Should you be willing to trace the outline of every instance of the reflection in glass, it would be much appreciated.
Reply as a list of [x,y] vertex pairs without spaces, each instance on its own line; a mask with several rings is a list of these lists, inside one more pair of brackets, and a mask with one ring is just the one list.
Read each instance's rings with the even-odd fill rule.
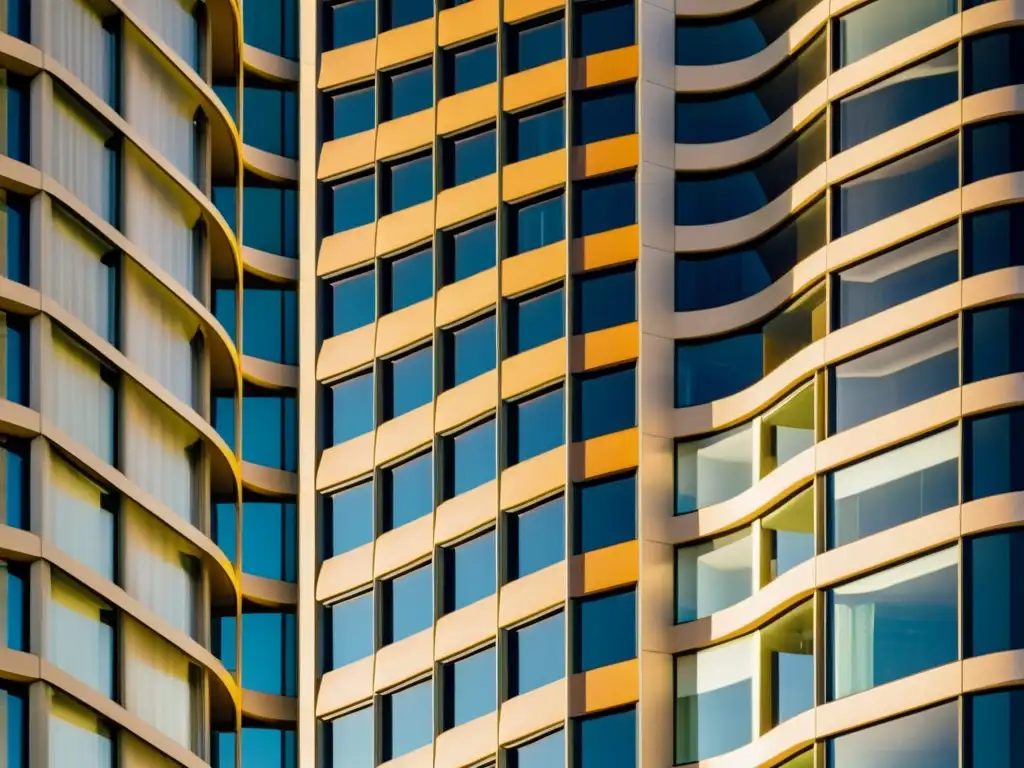
[[442,729],[446,730],[464,724],[495,711],[497,705],[496,678],[496,648],[492,646],[458,660],[442,665],[443,697]]
[[746,11],[726,17],[714,16],[708,19],[685,17],[677,21],[675,40],[675,61],[676,65],[702,66],[726,63],[748,58],[765,49],[784,34],[805,14],[819,4],[820,0],[769,0],[756,4],[753,11]]
[[565,146],[565,116],[564,105],[560,103],[554,107],[546,107],[542,110],[513,115],[508,118],[509,135],[507,141],[508,163],[517,162],[558,150]]
[[803,712],[810,710],[814,705],[814,626],[812,601],[807,601],[797,608],[773,622],[761,631],[761,652],[768,655],[771,697],[770,723],[773,727]]
[[384,394],[383,412],[382,416],[385,421],[396,418],[431,402],[433,395],[433,351],[430,345],[384,362],[382,369],[384,376],[383,390]]
[[433,586],[432,567],[428,564],[382,582],[381,594],[383,623],[382,632],[382,645],[387,645],[404,639],[431,626],[434,618],[433,599],[434,591]]
[[324,559],[348,552],[372,541],[374,533],[373,482],[363,482],[357,485],[337,492],[325,499],[325,505],[323,513],[325,521],[324,542],[325,546]]
[[428,451],[403,463],[384,469],[381,474],[383,486],[383,531],[392,530],[431,513],[433,509],[433,472],[432,453]]
[[763,416],[761,422],[762,444],[760,467],[760,476],[764,477],[778,467],[815,445],[815,417],[814,388],[813,384],[807,384]]
[[636,539],[636,472],[623,475],[615,475],[575,485],[575,497],[574,554],[580,554]]
[[637,220],[636,213],[636,180],[633,172],[626,174],[616,174],[574,183],[573,188],[575,192],[573,213],[574,219],[574,236],[583,237],[635,224]]
[[494,369],[496,364],[496,317],[492,314],[457,329],[442,331],[444,373],[443,389],[450,389]]
[[1012,302],[968,310],[965,314],[965,324],[964,328],[965,346],[963,365],[964,369],[964,382],[969,383],[1024,371],[1024,339],[1021,334],[1024,329],[1024,303]]
[[505,352],[507,358],[563,337],[565,333],[564,302],[564,292],[560,283],[557,287],[508,301],[506,317],[507,342]]
[[751,487],[754,481],[755,460],[752,425],[748,423],[727,432],[700,440],[676,443],[676,514],[686,513],[731,499]]
[[[1017,27],[1010,27],[986,34],[968,37],[964,39],[965,96],[1008,86],[1024,83],[1024,61],[1019,54],[1024,43],[1024,31]],[[970,7],[970,2],[965,2],[965,7]]]
[[485,131],[446,140],[442,150],[445,154],[444,159],[444,187],[448,188],[471,182],[494,172],[496,163],[496,132],[493,127]]
[[[459,230],[442,233],[445,262],[442,278],[445,285],[468,278],[495,266],[497,255],[496,228],[494,217]],[[429,276],[425,281],[429,291]]]
[[808,488],[782,504],[762,519],[762,537],[767,540],[769,562],[767,578],[769,582],[814,556],[815,552],[814,533],[814,497],[812,488]]
[[402,690],[382,696],[381,700],[383,729],[381,751],[382,762],[392,760],[431,743],[434,734],[433,715],[434,710],[432,681],[428,679]]
[[559,730],[551,734],[508,750],[506,754],[506,768],[563,768],[565,764],[565,752],[564,731]]
[[336,669],[372,655],[374,650],[374,609],[372,591],[325,607],[327,643],[326,653],[327,669]]
[[546,64],[564,58],[565,52],[564,21],[561,17],[554,20],[549,15],[538,20],[508,27],[508,44],[506,55],[507,74],[513,74]]
[[564,496],[560,496],[518,513],[509,513],[507,517],[509,550],[506,565],[506,581],[510,582],[562,561],[564,557]]
[[604,593],[576,600],[574,604],[573,640],[574,652],[574,673],[584,672],[635,658],[637,653],[636,616],[636,592],[634,588]]
[[443,559],[444,613],[450,613],[470,605],[495,593],[496,587],[496,553],[495,531],[491,531],[454,546],[442,547]]
[[837,35],[836,69],[844,67],[909,36],[957,12],[957,0],[876,0],[840,17],[836,22]]
[[574,376],[573,440],[583,441],[631,428],[636,426],[637,413],[636,398],[636,369],[633,364],[627,367]]
[[964,626],[965,657],[973,657],[993,653],[1024,649],[1024,529],[1011,529],[1005,531],[964,539]]
[[574,334],[585,334],[636,321],[636,268],[634,263],[625,267],[587,272],[574,278]]
[[827,740],[825,744],[828,768],[951,768],[959,766],[959,719],[958,702],[954,701],[898,718]]
[[497,473],[496,446],[496,423],[494,418],[489,418],[485,421],[454,435],[443,438],[445,451],[442,469],[444,476],[443,491],[445,500],[469,491],[495,479]]
[[327,722],[325,726],[330,736],[330,755],[329,768],[373,768],[375,764],[374,745],[374,709],[370,705]]
[[705,617],[736,604],[750,596],[755,588],[753,540],[749,526],[730,534],[699,544],[678,548],[676,554],[676,623],[682,623]]
[[517,255],[565,240],[565,212],[564,195],[559,193],[554,196],[539,200],[534,199],[510,209],[509,222],[511,230],[509,256]]
[[1024,152],[1021,148],[1020,137],[1024,132],[1024,116],[1016,115],[968,126],[964,130],[964,183],[967,184],[992,177],[1024,170]]
[[579,768],[637,768],[637,724],[635,707],[578,718],[575,722],[573,750],[574,764]]
[[1023,457],[1021,439],[1024,434],[1024,410],[1010,410],[971,418],[965,421],[964,500],[969,501],[996,495],[1024,490],[1024,473],[1020,469]]
[[535,457],[564,444],[565,440],[564,417],[564,390],[560,384],[557,389],[548,391],[507,405],[507,433],[509,437],[506,456],[506,466],[511,466]]
[[507,632],[508,666],[508,698],[524,694],[565,677],[565,613],[559,612]]
[[581,3],[574,15],[573,46],[573,55],[578,58],[633,45],[636,39],[636,9],[632,0],[612,0],[608,2]]
[[980,694],[966,697],[963,710],[965,735],[964,765],[974,768],[1013,768],[1021,763],[1024,753],[1024,745],[1021,741],[1021,724],[1024,720],[1024,690],[1015,688],[1009,690]]
[[583,90],[574,96],[573,145],[582,145],[636,133],[636,86],[632,82],[627,85]]

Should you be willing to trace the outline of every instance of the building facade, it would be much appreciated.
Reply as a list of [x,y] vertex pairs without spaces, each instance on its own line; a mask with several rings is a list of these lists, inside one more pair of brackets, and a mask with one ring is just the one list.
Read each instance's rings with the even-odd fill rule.
[[1014,0],[346,0],[10,0],[0,8],[0,183],[4,246],[0,285],[0,767],[390,768],[987,768],[1024,762],[1023,487],[1024,365],[1024,5]]

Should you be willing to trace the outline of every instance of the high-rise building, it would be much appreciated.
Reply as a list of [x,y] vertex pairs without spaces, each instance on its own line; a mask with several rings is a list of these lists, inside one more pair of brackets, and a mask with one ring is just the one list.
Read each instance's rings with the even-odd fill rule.
[[908,768],[992,768],[1024,761],[1024,402],[1024,4],[1019,0],[189,0],[6,0],[0,17],[0,768]]

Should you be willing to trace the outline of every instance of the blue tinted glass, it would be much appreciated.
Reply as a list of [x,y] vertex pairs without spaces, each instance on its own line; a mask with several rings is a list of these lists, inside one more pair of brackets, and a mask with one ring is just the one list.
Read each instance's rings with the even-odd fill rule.
[[495,368],[496,360],[496,331],[494,314],[457,330],[446,332],[447,359],[446,364],[446,388],[457,386]]
[[4,148],[4,154],[24,163],[30,163],[30,117],[29,86],[28,81],[7,71],[6,84],[6,144]]
[[15,282],[28,285],[29,281],[29,250],[28,203],[25,199],[9,193],[0,196],[0,213],[6,229],[6,258],[0,270],[0,274]]
[[1024,206],[1014,205],[1007,207],[992,209],[964,216],[964,246],[965,250],[964,269],[965,276],[971,276],[1024,263]]
[[496,652],[494,646],[456,661],[444,665],[444,706],[443,729],[453,728],[495,711],[497,704],[497,695]]
[[574,99],[575,112],[573,144],[580,145],[635,133],[636,129],[636,104],[634,83],[628,85],[609,88],[588,90],[581,91]]
[[[249,768],[297,768],[297,756],[295,734],[294,730],[252,726],[243,726],[241,737],[241,764]],[[233,761],[227,764],[233,765]]]
[[381,751],[381,759],[385,762],[401,756],[431,743],[434,734],[433,715],[434,710],[432,681],[428,680],[400,691],[382,697],[382,721],[383,729]]
[[27,572],[13,563],[4,563],[5,568],[0,568],[0,576],[6,575],[5,594],[5,613],[4,618],[6,625],[6,647],[12,650],[28,652],[29,629],[28,602],[28,589]]
[[384,29],[392,29],[407,25],[430,18],[434,11],[434,4],[429,0],[387,0],[383,3],[382,14],[384,18]]
[[507,768],[563,768],[565,764],[565,752],[564,731],[559,731],[516,748],[507,751]]
[[385,530],[396,528],[431,513],[433,509],[433,473],[432,454],[428,452],[383,472],[385,500],[384,504]]
[[374,612],[372,591],[340,602],[325,608],[329,614],[329,669],[336,669],[369,656],[374,652]]
[[574,440],[580,441],[631,428],[636,426],[636,370],[633,366],[623,369],[579,376],[575,380],[575,402],[573,424]]
[[234,187],[218,186],[214,186],[212,192],[212,201],[225,220],[232,232],[238,234],[237,211],[237,191]]
[[513,116],[509,119],[511,131],[509,146],[510,162],[521,161],[563,148],[565,144],[565,131],[564,108],[561,104],[553,108],[520,116]]
[[585,273],[575,279],[575,333],[580,334],[593,332],[636,321],[636,273],[634,264],[624,268]]
[[387,188],[384,199],[385,210],[381,214],[394,213],[429,200],[433,197],[433,158],[429,154],[421,157],[393,164],[385,169]]
[[[331,138],[336,139],[354,135],[374,128],[376,122],[375,115],[375,86],[366,87],[331,96]],[[340,8],[351,6],[368,6],[372,14],[373,0],[356,0],[352,2],[345,2]]]
[[453,95],[494,82],[497,74],[496,47],[494,41],[458,51],[447,53],[446,80],[446,95]]
[[836,27],[837,68],[846,66],[909,36],[957,12],[957,0],[918,0],[908,5],[905,0],[874,0],[841,17],[834,23]]
[[296,581],[297,535],[296,504],[283,502],[247,500],[243,502],[242,524],[242,568],[245,573],[261,577],[292,582]]
[[29,524],[29,491],[28,452],[27,445],[6,436],[0,436],[0,473],[5,479],[5,486],[3,490],[3,503],[5,515],[2,522],[9,526],[20,529],[27,529]]
[[1013,530],[966,539],[965,544],[965,656],[970,657],[1024,648],[1024,552],[1024,531]]
[[215,85],[212,86],[215,94],[225,107],[232,118],[237,124],[238,120],[237,111],[237,102],[238,90],[236,86],[230,85]]
[[330,10],[329,31],[330,37],[328,49],[336,49],[371,39],[376,35],[375,0],[347,0],[333,6]]
[[383,312],[397,311],[429,298],[433,295],[433,251],[430,248],[407,255],[383,262],[385,284],[382,293]]
[[17,316],[0,312],[0,327],[5,331],[6,369],[4,399],[23,405],[28,405],[28,328],[23,319]]
[[580,554],[632,540],[636,537],[636,474],[631,474],[576,485],[576,516],[574,552]]
[[1024,757],[1024,745],[1021,741],[1020,723],[1024,721],[1024,690],[1012,689],[966,697],[964,710],[965,732],[964,764],[973,768],[1012,768],[1019,765]]
[[1024,149],[1021,148],[1019,138],[1024,132],[1024,117],[1011,117],[971,126],[965,129],[964,151],[964,167],[965,175],[964,184],[1024,169]]
[[508,518],[509,546],[507,569],[509,582],[523,577],[564,560],[564,499],[559,497],[518,514],[510,514]]
[[817,5],[818,0],[773,0],[769,2],[756,4],[753,11],[726,17],[713,17],[709,19],[689,18],[677,22],[675,41],[676,65],[700,66],[726,63],[748,58],[763,50],[783,34],[788,32],[790,27],[808,11]]
[[508,67],[511,74],[523,71],[564,58],[565,46],[564,20],[560,18],[554,20],[545,20],[540,24],[531,23],[510,27],[510,43]]
[[243,460],[263,466],[295,472],[297,463],[297,430],[295,396],[259,395],[244,395],[243,400]]
[[736,393],[748,387],[762,377],[763,340],[760,332],[750,332],[692,344],[677,344],[675,354],[675,408],[688,407],[711,402]]
[[4,719],[0,723],[5,736],[5,743],[0,749],[0,755],[6,768],[28,768],[28,737],[27,696],[24,690],[16,687],[12,684],[0,684],[0,715]]
[[636,223],[636,197],[635,178],[631,175],[626,176],[614,176],[575,184],[576,194],[574,204],[574,235],[578,237],[590,235],[631,225]]
[[496,262],[496,240],[495,223],[493,219],[447,236],[448,250],[451,255],[450,262],[447,267],[446,283],[456,282],[493,267]]
[[481,178],[495,172],[496,162],[496,131],[492,129],[469,137],[452,139],[449,144],[450,158],[450,166],[446,168],[446,187],[455,186]]
[[447,453],[445,465],[445,498],[450,498],[471,490],[496,478],[495,422],[492,418],[485,422],[447,439]]
[[215,288],[213,292],[213,306],[215,316],[233,342],[237,342],[236,315],[237,317],[236,294],[235,289]]
[[246,246],[287,258],[297,258],[298,245],[297,222],[297,194],[295,189],[254,186],[247,184],[243,190],[243,204],[246,212],[243,233],[243,242]]
[[236,507],[234,502],[219,502],[214,504],[212,524],[212,529],[214,541],[232,564],[237,562],[237,522]]
[[337,233],[363,226],[374,221],[376,208],[374,178],[372,174],[336,184],[331,187],[331,211],[330,232]]
[[599,1],[578,4],[575,18],[574,45],[574,55],[578,57],[591,55],[614,49],[630,46],[635,43],[635,13],[633,3],[616,0],[612,2],[603,2]]
[[374,412],[374,377],[372,371],[342,381],[331,386],[331,410],[333,414],[331,429],[331,444],[336,445],[372,431],[375,425]]
[[[31,7],[30,0],[15,0],[7,4],[4,32],[27,42],[30,42]],[[15,766],[19,763],[9,763],[9,765]]]
[[509,337],[507,347],[508,357],[523,352],[564,337],[564,295],[562,287],[525,298],[510,301],[508,307]]
[[1008,411],[969,419],[965,425],[964,501],[968,501],[996,495],[1024,490],[1024,445],[1017,437],[1024,434],[1024,411]]
[[1020,29],[1010,28],[987,34],[975,36],[965,39],[964,61],[965,67],[965,96],[1017,84],[1024,82],[1024,60],[1019,53],[1024,42]]
[[382,106],[382,120],[396,119],[429,108],[433,105],[434,95],[433,69],[432,64],[427,63],[405,71],[383,75],[383,81],[385,97]]
[[235,400],[231,397],[215,397],[213,403],[213,423],[216,430],[232,451],[235,450],[236,416],[235,409]]
[[832,197],[838,203],[837,236],[848,234],[956,188],[959,184],[958,137],[954,136],[896,160],[839,186],[839,197]]
[[445,613],[461,609],[495,593],[496,587],[496,568],[495,535],[493,531],[444,550]]
[[298,319],[296,291],[292,289],[260,288],[245,288],[243,299],[245,309],[243,317],[244,354],[262,359],[288,365],[296,365],[298,356]]
[[257,613],[242,613],[242,657],[245,661],[242,672],[242,688],[277,695],[296,696],[296,636],[295,615],[291,613],[261,612]]
[[236,734],[232,731],[213,731],[211,739],[211,743],[212,759],[211,764],[213,768],[234,768],[236,761]]
[[328,764],[328,768],[373,768],[375,764],[374,717],[374,707],[370,706],[342,716],[330,721],[326,724],[330,731],[331,755]]
[[513,209],[512,224],[514,231],[511,255],[515,255],[556,243],[565,239],[565,219],[564,196],[560,194],[538,202],[523,204]]
[[507,458],[508,466],[530,459],[564,444],[564,389],[560,388],[513,404],[509,408],[509,428],[511,435]]
[[247,0],[247,5],[245,10],[248,21],[244,26],[244,39],[245,43],[282,57],[294,60],[298,58],[298,6],[296,0]]
[[575,743],[576,768],[634,768],[637,764],[636,714],[633,708],[627,710],[591,716],[576,720]]
[[574,642],[574,672],[583,672],[635,658],[636,654],[636,597],[634,589],[626,591],[602,594],[598,596],[582,599],[575,603]]
[[371,482],[366,482],[333,494],[327,502],[325,511],[329,517],[329,532],[328,547],[325,558],[345,553],[372,541],[374,533],[373,487]]
[[966,341],[964,360],[964,382],[968,383],[1024,371],[1024,347],[1022,343],[1022,324],[1024,320],[1024,305],[1013,303],[971,310],[966,313],[964,334]]
[[508,697],[512,697],[526,693],[563,678],[565,674],[565,629],[564,614],[560,612],[556,614],[508,632],[509,686]]
[[430,345],[421,349],[386,362],[387,384],[385,391],[385,420],[395,418],[431,402],[433,395],[432,369],[433,365],[433,350]]
[[371,323],[375,317],[375,276],[372,269],[367,271],[344,277],[330,283],[331,323],[328,335],[333,336],[339,335]]
[[430,627],[434,620],[433,599],[433,579],[431,566],[427,565],[384,582],[383,598],[384,607],[383,645],[394,643]]
[[244,143],[275,155],[296,158],[298,150],[297,121],[297,92],[293,89],[289,90],[273,87],[246,84],[244,88],[243,107]]
[[227,670],[233,672],[237,670],[237,621],[235,615],[215,617],[212,634],[213,650],[218,659],[222,662]]
[[959,703],[955,700],[949,703],[883,722],[873,726],[846,733],[825,742],[826,765],[830,768],[858,768],[869,766],[885,768],[955,768],[960,765]]

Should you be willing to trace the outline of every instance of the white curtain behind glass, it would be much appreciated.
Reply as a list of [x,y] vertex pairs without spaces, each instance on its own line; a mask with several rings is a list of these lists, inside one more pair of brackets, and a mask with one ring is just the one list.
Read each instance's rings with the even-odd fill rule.
[[55,326],[52,332],[54,363],[53,386],[46,387],[45,416],[73,439],[112,465],[114,458],[115,395],[113,389],[101,378],[99,362]]
[[113,219],[112,172],[111,156],[105,145],[110,136],[108,132],[58,88],[55,88],[52,113],[52,165],[51,172],[55,179],[77,197],[90,209],[106,221]]
[[91,594],[64,577],[54,576],[51,581],[47,658],[58,667],[107,696],[112,697],[112,674],[114,658],[113,627],[100,621],[101,611],[107,607]]
[[196,604],[199,586],[194,566],[194,553],[178,536],[147,512],[130,501],[125,502],[125,543],[124,585],[127,592],[170,623],[193,638],[197,636],[196,619]]
[[189,677],[189,662],[186,656],[170,644],[128,618],[124,623],[125,693],[125,707],[186,748],[192,748],[193,700]]
[[110,732],[96,715],[61,695],[53,695],[51,702],[51,713],[48,736],[49,768],[110,768],[113,764],[113,746]]
[[109,580],[114,581],[114,515],[102,507],[103,490],[56,455],[51,456],[51,492],[48,497],[48,534],[60,549],[69,554]]
[[48,15],[52,25],[51,30],[52,55],[72,73],[79,78],[105,102],[111,102],[112,70],[112,58],[109,53],[109,35],[103,27],[103,18],[86,0],[56,0]]
[[44,271],[44,292],[101,337],[109,340],[112,300],[110,293],[110,268],[101,261],[109,248],[104,241],[94,235],[83,225],[54,205],[50,234],[51,268]]
[[196,3],[191,0],[126,0],[125,6],[134,13],[194,69],[198,69],[198,24],[192,13]]

